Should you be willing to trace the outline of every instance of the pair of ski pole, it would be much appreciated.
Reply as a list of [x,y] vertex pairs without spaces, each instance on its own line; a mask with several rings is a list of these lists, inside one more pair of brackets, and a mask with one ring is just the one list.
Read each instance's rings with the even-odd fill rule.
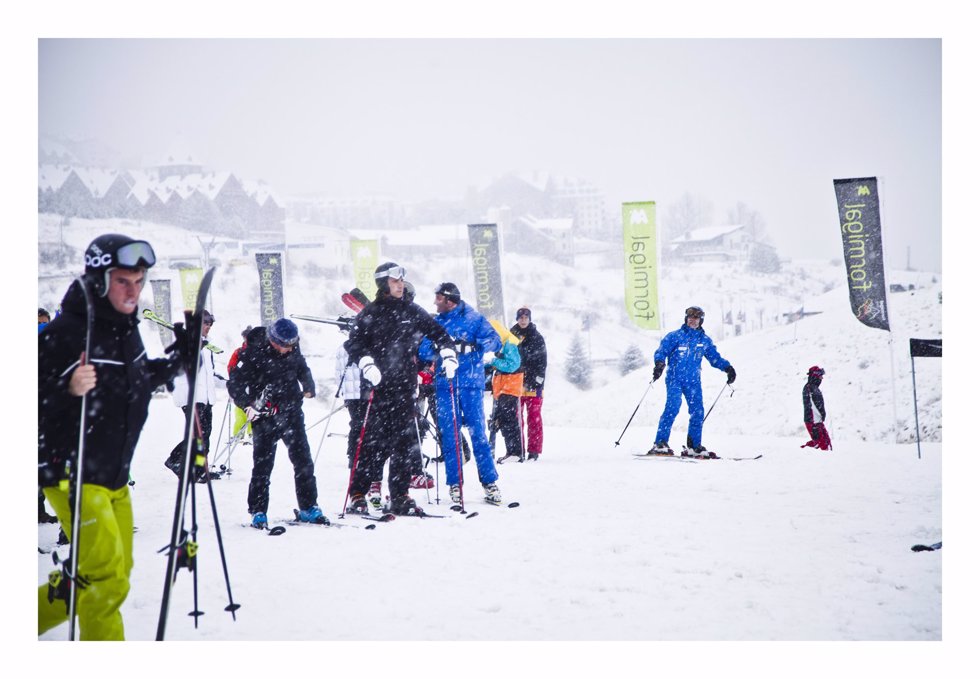
[[[630,425],[643,402],[656,380],[652,379],[648,384],[646,389],[624,428],[619,437],[613,444],[618,447],[623,436]],[[730,388],[733,396],[734,390],[729,383],[726,383],[721,390],[702,420],[702,424],[704,423],[717,403],[723,393],[726,387]]]

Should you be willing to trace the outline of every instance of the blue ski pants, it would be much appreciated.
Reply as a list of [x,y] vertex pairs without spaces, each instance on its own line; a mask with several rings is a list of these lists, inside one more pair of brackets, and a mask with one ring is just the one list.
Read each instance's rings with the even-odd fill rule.
[[702,427],[704,416],[704,409],[700,379],[685,381],[677,379],[672,380],[668,377],[666,384],[666,401],[663,413],[660,419],[655,442],[668,442],[673,423],[680,410],[682,394],[687,403],[689,415],[688,436],[690,446],[695,448],[701,445]]
[[456,400],[455,407],[450,407],[453,401],[448,380],[444,379],[436,379],[436,393],[437,415],[446,473],[446,484],[451,485],[460,484],[460,473],[458,461],[462,456],[461,452],[457,453],[457,431],[461,432],[462,427],[468,427],[480,483],[485,484],[496,482],[498,476],[488,439],[483,404],[483,390],[479,388],[452,388]]

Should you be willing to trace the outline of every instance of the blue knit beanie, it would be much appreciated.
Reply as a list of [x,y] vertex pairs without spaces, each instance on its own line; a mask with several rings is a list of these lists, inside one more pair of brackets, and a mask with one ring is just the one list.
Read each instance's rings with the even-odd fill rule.
[[268,330],[269,339],[281,346],[288,347],[295,345],[299,340],[299,333],[297,325],[289,319],[284,318],[280,318],[271,325]]

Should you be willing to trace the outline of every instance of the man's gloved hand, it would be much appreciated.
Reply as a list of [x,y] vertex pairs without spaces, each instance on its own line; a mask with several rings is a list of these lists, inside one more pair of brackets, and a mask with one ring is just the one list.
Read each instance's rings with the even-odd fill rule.
[[498,357],[497,353],[491,352],[486,352],[483,356],[483,363],[488,365],[494,361]]
[[735,381],[736,377],[736,371],[730,364],[725,370],[728,377],[727,384],[731,384]]
[[374,363],[373,359],[369,356],[365,356],[360,359],[358,365],[364,378],[373,386],[377,386],[380,382],[382,378],[381,372]]
[[246,417],[249,422],[253,422],[261,416],[261,411],[252,406],[247,406],[245,410]]
[[458,360],[455,351],[452,349],[447,347],[440,350],[439,353],[442,359],[442,364],[446,377],[451,380],[454,378],[458,367]]
[[654,382],[660,378],[663,372],[666,364],[662,361],[656,361],[653,372],[653,380]]
[[543,387],[544,381],[544,377],[542,376],[538,376],[535,378],[535,382],[538,386],[539,387]]

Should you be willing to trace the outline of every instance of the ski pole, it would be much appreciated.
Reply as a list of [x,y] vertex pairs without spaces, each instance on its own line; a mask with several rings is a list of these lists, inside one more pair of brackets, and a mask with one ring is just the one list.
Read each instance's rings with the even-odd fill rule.
[[[421,436],[418,424],[418,412],[417,409],[414,415],[414,420],[418,444],[419,445],[418,452],[420,462],[421,462],[422,452],[422,443]],[[423,464],[422,469],[422,473],[423,481],[427,498],[427,504],[431,504],[430,494],[425,471],[425,467]]]
[[465,508],[463,490],[463,466],[460,448],[460,437],[456,413],[456,399],[453,387],[453,380],[449,380],[449,386],[453,419],[456,458],[458,470],[458,479],[460,490],[460,509],[461,513],[465,513]]
[[702,421],[702,425],[717,403],[723,393],[725,388],[727,387],[732,391],[731,396],[735,395],[734,394],[734,389],[730,386],[727,382],[722,388],[711,407],[705,415]]
[[520,433],[521,453],[520,462],[525,462],[526,458],[525,429],[524,407],[521,402],[523,397],[518,396],[517,401],[520,429]]
[[352,486],[358,463],[361,450],[365,435],[368,418],[374,396],[374,389],[372,389],[369,396],[358,444],[351,467],[351,471],[344,501],[344,506],[340,515],[341,519],[345,516],[346,508],[346,504],[350,496],[350,491]]
[[619,446],[622,438],[634,418],[647,394],[656,380],[651,380],[647,387],[647,388],[630,417],[619,437],[615,442],[615,446]]
[[[69,603],[69,641],[75,641],[75,624],[77,608],[77,587],[81,517],[81,500],[83,485],[84,446],[86,428],[87,392],[81,396],[81,406],[78,449],[74,464],[71,470],[71,493],[70,502],[73,506],[70,541],[71,545],[70,566],[71,571],[69,579],[70,590]],[[86,305],[86,322],[85,351],[79,363],[80,368],[89,361],[92,329],[94,321],[94,303],[91,293],[82,277],[76,279],[84,294]]]

